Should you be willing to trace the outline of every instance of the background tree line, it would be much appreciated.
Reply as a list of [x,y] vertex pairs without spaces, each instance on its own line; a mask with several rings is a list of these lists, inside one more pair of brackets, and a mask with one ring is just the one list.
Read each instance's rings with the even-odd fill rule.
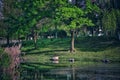
[[[102,30],[102,34],[103,34],[106,36],[116,36],[117,39],[120,39],[120,14],[120,6],[118,5],[119,1],[120,0],[57,0],[59,1],[55,0],[38,0],[26,0],[28,1],[20,0],[17,1],[13,0],[3,0],[5,1],[1,1],[2,5],[1,13],[3,14],[3,18],[0,19],[0,33],[1,37],[5,37],[7,40],[7,44],[9,45],[10,38],[11,39],[15,39],[19,40],[23,38],[26,39],[27,39],[28,36],[31,36],[34,41],[35,47],[36,49],[37,45],[37,39],[40,35],[44,37],[44,35],[52,35],[57,38],[58,32],[62,31],[60,30],[62,29],[67,35],[71,35],[71,45],[74,45],[74,35],[79,34],[81,35],[84,34],[83,36],[87,35],[88,36],[98,36],[99,33],[100,35],[100,29]],[[74,51],[74,46],[72,50],[71,48],[71,51]],[[61,36],[63,35],[62,33]]]

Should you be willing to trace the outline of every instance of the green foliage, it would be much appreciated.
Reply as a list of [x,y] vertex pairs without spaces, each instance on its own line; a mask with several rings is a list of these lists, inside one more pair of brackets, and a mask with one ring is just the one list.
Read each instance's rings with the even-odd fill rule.
[[[30,1],[32,0],[28,0],[26,1],[5,1],[3,2],[7,5],[3,6],[5,7],[4,13],[5,17],[4,22],[6,24],[7,28],[6,30],[7,34],[9,34],[13,35],[15,33],[17,35],[25,35],[30,32],[31,28],[35,27],[39,19],[40,19],[44,16],[46,16],[45,13],[46,10],[42,10],[45,6],[47,4],[48,0],[47,1],[41,0],[37,1],[39,0]],[[7,11],[9,7],[10,11],[7,12]]]
[[[38,66],[37,67],[31,66],[32,67],[35,69],[38,68],[38,69],[48,67],[56,68],[64,67],[68,67],[70,64],[68,60],[71,58],[74,58],[75,60],[74,66],[75,65],[77,67],[83,66],[84,64],[88,65],[92,64],[91,65],[95,64],[94,65],[102,63],[101,60],[106,59],[110,60],[110,63],[108,64],[115,64],[115,63],[119,65],[120,57],[120,55],[118,55],[120,51],[120,46],[119,42],[116,42],[113,38],[109,39],[108,39],[105,37],[81,37],[76,39],[76,43],[75,43],[77,51],[75,53],[77,54],[72,54],[68,51],[69,47],[70,38],[57,39],[53,39],[52,41],[49,39],[42,39],[38,41],[39,45],[43,45],[44,43],[44,46],[40,46],[37,50],[31,50],[32,46],[27,46],[21,49],[26,51],[26,55],[22,57],[28,61],[25,61],[31,64],[32,63],[40,63],[36,65]],[[58,55],[59,57],[59,63],[57,64],[52,64],[50,60],[53,55]],[[29,49],[26,48],[30,47],[29,48]],[[27,66],[30,67],[30,66],[31,65]]]
[[118,26],[120,30],[120,10],[116,10],[115,14],[116,13],[117,24],[117,28]]
[[116,26],[117,21],[116,23],[117,17],[115,13],[115,10],[111,10],[113,11],[108,12],[110,11],[105,11],[103,15],[102,22],[103,26],[105,30],[106,31],[113,32],[114,35],[116,28],[117,24]]
[[58,34],[58,37],[62,38],[66,38],[67,36],[67,32],[63,30],[59,30],[57,34]]
[[0,50],[0,67],[4,67],[5,68],[9,67],[10,63],[11,63],[10,56],[1,49]]
[[92,4],[91,0],[86,0],[86,5],[85,12],[86,14],[95,12],[96,13],[100,13],[101,10],[100,9],[97,5],[93,4]]
[[0,20],[0,37],[4,37],[6,34],[6,32],[3,20]]
[[22,44],[24,47],[31,46],[33,47],[34,45],[33,46],[33,41],[29,40],[31,41],[28,40],[26,43],[24,40]]
[[[91,20],[86,17],[86,12],[80,8],[76,7],[75,5],[71,5],[67,3],[65,4],[67,5],[64,5],[56,9],[56,17],[57,21],[59,19],[66,25],[63,27],[67,27],[65,29],[69,30],[79,28],[83,26],[83,25],[92,26],[94,25]],[[90,11],[92,11],[91,9]]]

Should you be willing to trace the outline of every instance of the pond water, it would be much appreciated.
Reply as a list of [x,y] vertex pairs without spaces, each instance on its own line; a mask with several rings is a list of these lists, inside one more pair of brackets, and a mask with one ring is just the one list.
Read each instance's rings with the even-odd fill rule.
[[69,67],[52,69],[47,69],[43,70],[45,69],[42,70],[34,69],[35,70],[29,69],[30,70],[26,69],[22,70],[20,73],[20,80],[120,80],[120,69],[118,65],[117,67],[115,66],[110,67],[108,66],[110,65],[106,66],[102,65],[104,66],[97,66],[81,67],[77,68],[73,66]]

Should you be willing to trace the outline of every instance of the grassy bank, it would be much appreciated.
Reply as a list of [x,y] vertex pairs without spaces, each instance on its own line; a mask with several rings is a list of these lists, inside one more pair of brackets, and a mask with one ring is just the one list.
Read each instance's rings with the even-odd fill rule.
[[[23,43],[23,46],[22,51],[26,53],[23,56],[25,62],[22,66],[24,67],[33,69],[36,68],[42,69],[43,68],[47,69],[48,68],[65,67],[70,67],[68,66],[74,65],[76,67],[84,66],[93,65],[105,64],[106,63],[112,66],[115,65],[120,65],[120,43],[111,38],[111,39],[106,38],[102,37],[85,37],[83,38],[78,38],[75,40],[75,44],[76,52],[74,53],[70,53],[69,50],[70,40],[69,38],[59,39],[42,39],[38,40],[38,48],[36,49],[34,49],[34,44],[33,46],[32,41],[28,41]],[[59,56],[59,62],[58,64],[54,64],[49,60],[55,55]],[[73,63],[69,62],[69,58],[70,59],[73,58],[75,59],[75,62]],[[107,59],[107,63],[106,61]]]

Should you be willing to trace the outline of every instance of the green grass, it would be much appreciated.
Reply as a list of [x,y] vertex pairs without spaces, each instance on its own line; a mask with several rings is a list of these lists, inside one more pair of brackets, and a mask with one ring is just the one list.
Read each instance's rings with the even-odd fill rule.
[[[52,39],[54,40],[46,39],[42,39],[38,40],[38,48],[36,49],[34,49],[34,46],[31,41],[29,42],[24,42],[23,45],[22,51],[26,52],[26,54],[22,57],[25,59],[25,63],[21,66],[27,68],[36,69],[34,68],[41,69],[57,68],[64,67],[70,67],[71,65],[75,65],[73,66],[78,67],[92,65],[96,65],[103,64],[102,60],[106,59],[109,60],[108,64],[113,65],[115,64],[120,65],[120,42],[118,42],[113,39],[107,39],[103,37],[84,37],[82,38],[78,38],[75,40],[75,44],[76,52],[74,53],[70,53],[69,50],[70,40],[69,38],[59,39]],[[53,64],[50,60],[54,55],[58,55],[59,57],[59,63],[57,64]],[[75,59],[75,63],[70,63],[69,60],[70,58],[74,58]]]

